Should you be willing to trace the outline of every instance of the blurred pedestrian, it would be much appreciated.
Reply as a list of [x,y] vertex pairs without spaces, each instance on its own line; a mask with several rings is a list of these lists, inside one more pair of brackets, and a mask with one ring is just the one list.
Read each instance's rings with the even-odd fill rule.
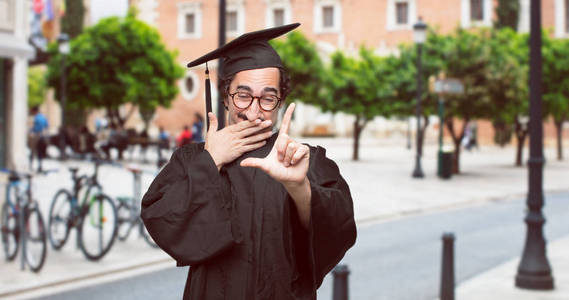
[[33,117],[33,121],[31,129],[28,136],[28,145],[30,149],[30,154],[29,159],[30,169],[33,169],[33,160],[35,156],[38,161],[38,172],[42,172],[42,161],[47,155],[47,139],[46,135],[49,124],[47,119],[44,114],[39,111],[39,107],[35,106],[31,110]]
[[476,122],[472,121],[467,124],[465,135],[466,139],[463,144],[466,150],[470,151],[474,146],[477,150],[478,149],[477,138],[477,127]]
[[184,129],[177,138],[176,143],[177,141],[177,147],[180,148],[187,144],[191,143],[192,139],[192,133],[188,125],[186,125],[185,124]]
[[204,141],[203,136],[203,118],[200,114],[196,112],[195,114],[196,120],[193,124],[192,127],[192,142],[196,143],[200,143]]

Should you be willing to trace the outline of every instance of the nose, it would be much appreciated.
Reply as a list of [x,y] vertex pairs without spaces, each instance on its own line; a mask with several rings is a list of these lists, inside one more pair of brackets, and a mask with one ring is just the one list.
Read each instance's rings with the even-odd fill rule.
[[259,105],[259,98],[254,98],[250,106],[247,108],[246,113],[247,119],[250,121],[252,121],[256,119],[262,119],[262,112]]

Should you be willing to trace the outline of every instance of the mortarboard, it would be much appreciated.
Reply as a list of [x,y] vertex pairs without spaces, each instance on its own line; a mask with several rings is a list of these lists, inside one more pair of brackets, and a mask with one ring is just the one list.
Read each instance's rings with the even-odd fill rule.
[[[294,23],[285,25],[261,30],[247,33],[240,36],[221,47],[208,53],[203,56],[188,63],[187,67],[190,68],[201,64],[206,63],[206,107],[207,113],[211,112],[211,90],[207,65],[208,61],[220,58],[223,59],[223,66],[221,78],[225,78],[238,72],[245,70],[273,67],[284,68],[280,57],[267,41],[280,36],[298,27],[301,23]],[[209,119],[206,115],[207,123],[207,127],[209,130]]]

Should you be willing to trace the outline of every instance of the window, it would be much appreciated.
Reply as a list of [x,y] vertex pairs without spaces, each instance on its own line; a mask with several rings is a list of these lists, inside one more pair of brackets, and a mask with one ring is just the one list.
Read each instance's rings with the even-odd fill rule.
[[178,4],[178,39],[197,39],[201,38],[201,3],[195,2],[191,2],[185,3],[183,2]]
[[[465,28],[481,26],[490,27],[492,26],[492,19],[493,1],[489,0],[461,0],[461,26]],[[523,8],[522,6],[519,8]]]
[[334,24],[334,7],[332,6],[326,6],[322,7],[322,18],[323,16],[322,23],[324,28],[333,28]]
[[341,31],[341,0],[315,0],[314,13],[314,31],[317,33],[336,33]]
[[226,7],[226,33],[227,37],[234,37],[238,36],[244,32],[244,20],[245,14],[244,5],[244,1],[240,0],[234,0],[232,1],[228,0]]
[[186,14],[186,21],[185,19],[186,25],[186,33],[189,34],[194,34],[195,32],[195,14],[193,13],[188,13],[190,14]]
[[233,32],[237,31],[237,12],[235,11],[231,11],[226,13],[226,31],[229,32]]
[[484,19],[484,15],[483,0],[470,0],[470,17],[472,21],[483,21]]
[[188,70],[185,76],[180,82],[180,89],[182,96],[185,100],[193,100],[196,96],[198,92],[199,88],[198,80],[199,80],[197,75],[194,71],[190,70]]
[[284,9],[280,8],[273,10],[273,20],[274,26],[280,26],[285,24],[284,19],[284,13],[285,15]]
[[396,16],[397,24],[400,25],[408,24],[408,3],[406,2],[400,2],[396,3],[396,11],[397,15]]
[[412,25],[416,22],[417,18],[416,5],[416,0],[388,0],[387,5],[387,14],[386,12],[387,19],[386,25],[388,31],[401,30],[412,30]]
[[291,23],[291,9],[290,0],[265,0],[267,4],[265,14],[265,24],[267,28]]

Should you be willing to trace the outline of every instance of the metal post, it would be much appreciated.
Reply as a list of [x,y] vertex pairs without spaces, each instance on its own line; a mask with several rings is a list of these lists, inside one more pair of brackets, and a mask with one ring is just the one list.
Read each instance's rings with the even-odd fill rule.
[[529,189],[527,201],[528,211],[525,221],[527,227],[526,240],[521,260],[518,269],[515,281],[517,287],[530,289],[549,290],[555,288],[550,265],[546,256],[546,242],[543,236],[543,225],[545,221],[542,211],[544,201],[543,192],[543,180],[542,176],[544,160],[543,149],[542,103],[541,99],[542,91],[542,64],[541,41],[541,0],[531,0],[530,64],[530,157],[528,161],[529,183]]
[[411,122],[411,117],[407,117],[407,149],[411,149],[411,126],[412,126]]
[[66,95],[66,69],[65,54],[62,54],[61,65],[61,78],[60,82],[61,86],[60,95],[61,114],[60,137],[59,135],[60,157],[61,161],[66,159],[65,152],[65,117]]
[[421,59],[422,51],[422,45],[418,43],[417,48],[417,103],[416,107],[417,129],[417,137],[416,141],[417,145],[416,163],[415,168],[413,172],[412,177],[417,178],[423,178],[424,174],[421,167],[422,145],[421,140],[422,142],[421,119],[421,101],[422,93],[421,89],[422,81],[421,83],[422,69]]
[[455,280],[454,275],[454,243],[455,237],[453,233],[444,233],[442,237],[443,243],[442,263],[441,274],[440,296],[440,300],[454,300],[454,284]]
[[438,106],[439,122],[439,143],[437,171],[437,175],[442,178],[442,171],[443,151],[443,139],[444,129],[443,131],[444,123],[444,101],[443,96],[439,96]]
[[[226,0],[219,0],[219,39],[218,43],[219,47],[225,46],[226,38]],[[225,110],[223,100],[223,91],[218,94],[217,119],[218,117],[218,130],[224,128],[225,124]],[[218,61],[218,78],[222,74],[223,66],[223,60],[221,57]],[[220,84],[218,81],[218,88]]]
[[348,290],[348,276],[350,272],[347,265],[338,265],[332,270],[333,276],[333,300],[348,300],[349,295]]

